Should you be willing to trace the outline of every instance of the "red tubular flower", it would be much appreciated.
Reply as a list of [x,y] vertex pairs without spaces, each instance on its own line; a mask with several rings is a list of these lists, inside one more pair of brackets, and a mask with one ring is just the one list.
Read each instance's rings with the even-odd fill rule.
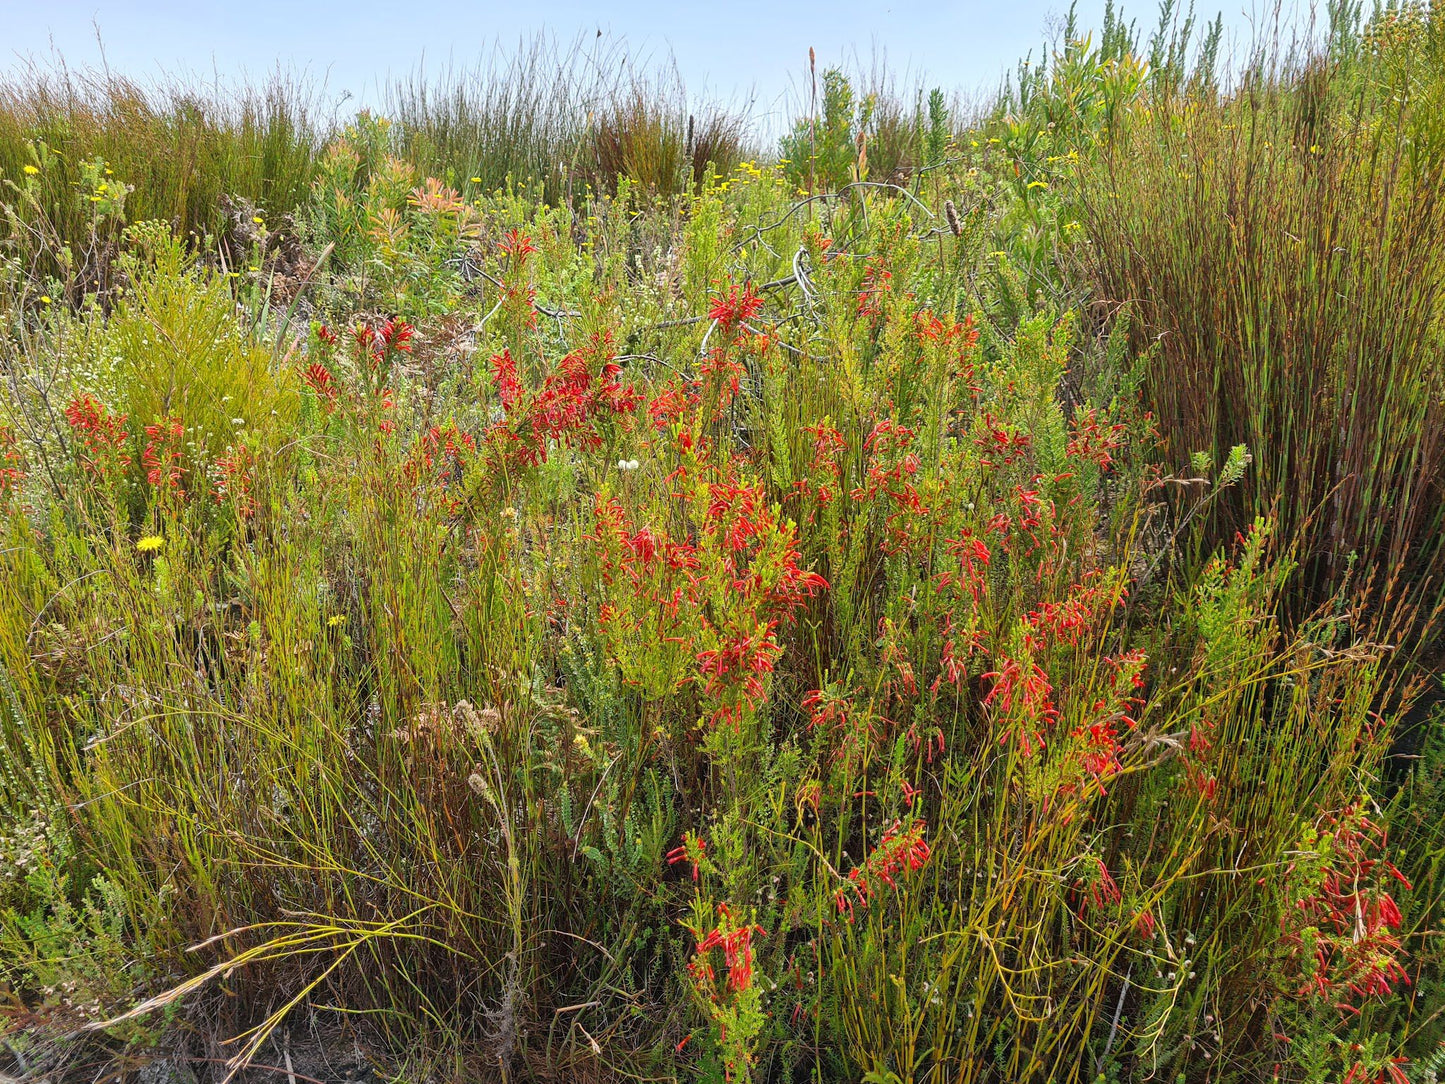
[[721,349],[709,352],[700,365],[700,374],[710,379],[708,385],[717,389],[717,400],[712,405],[716,416],[726,409],[739,392],[742,377],[746,371],[744,366]]
[[1135,931],[1143,941],[1147,943],[1152,940],[1155,932],[1156,921],[1152,913],[1147,910],[1136,912],[1133,921],[1133,926]]
[[858,315],[874,318],[882,315],[882,296],[892,290],[892,273],[887,269],[882,257],[874,256],[867,260],[857,302]]
[[1011,431],[991,415],[985,413],[982,424],[989,430],[986,436],[975,439],[975,444],[984,450],[985,454],[981,462],[984,467],[1007,466],[1022,457],[1032,445],[1031,435],[1021,430]]
[[171,417],[144,427],[148,441],[142,453],[142,464],[146,469],[148,483],[153,486],[165,486],[173,489],[179,487],[182,475],[180,441],[184,434],[184,427],[179,418]]
[[529,236],[516,227],[506,232],[499,243],[499,248],[502,253],[512,258],[515,265],[519,266],[525,263],[527,256],[538,251]]
[[755,924],[733,927],[734,920],[726,904],[718,904],[718,911],[721,919],[720,924],[698,941],[693,962],[687,967],[694,981],[712,983],[714,974],[706,959],[707,953],[721,948],[729,971],[727,985],[733,992],[741,993],[751,986],[753,958],[752,941],[754,935],[762,938],[766,934],[761,926]]
[[824,420],[812,426],[803,426],[803,431],[811,436],[813,453],[811,465],[811,469],[825,474],[836,481],[841,477],[841,467],[838,459],[847,451],[846,441],[838,430]]
[[21,486],[25,476],[19,452],[18,442],[11,427],[0,424],[0,509],[4,506],[7,496]]
[[1070,435],[1066,448],[1066,456],[1094,462],[1105,473],[1114,466],[1113,453],[1123,446],[1126,426],[1122,424],[1100,425],[1097,408],[1076,415],[1070,422]]
[[415,332],[414,326],[402,320],[390,318],[382,326],[379,333],[379,338],[383,349],[387,351],[410,352],[411,348],[411,340]]
[[753,317],[763,306],[763,299],[754,291],[752,283],[744,283],[741,293],[735,284],[730,285],[727,297],[716,297],[711,300],[708,316],[711,320],[716,321],[723,331],[730,332],[740,325]]
[[848,885],[835,894],[835,904],[840,914],[847,913],[851,922],[853,917],[853,901],[847,897],[850,889],[857,902],[866,906],[880,883],[891,889],[897,888],[897,879],[904,872],[915,872],[922,869],[931,858],[931,849],[925,839],[926,822],[919,820],[905,827],[898,820],[888,829],[862,865],[849,872]]
[[730,687],[739,690],[744,701],[754,704],[766,694],[762,676],[771,672],[782,652],[773,635],[774,624],[770,622],[750,634],[738,634],[725,641],[719,648],[698,652],[699,670],[706,680],[705,692],[714,695]]
[[522,389],[517,372],[517,368],[508,348],[497,354],[490,359],[492,370],[492,382],[499,395],[504,410],[511,411],[521,397]]
[[1079,913],[1081,920],[1089,907],[1102,912],[1122,902],[1122,892],[1109,872],[1102,859],[1096,859],[1097,869],[1094,877],[1087,877],[1075,883],[1075,889],[1082,889],[1082,898],[1079,909]]
[[[1390,996],[1398,984],[1409,985],[1411,980],[1404,966],[1405,952],[1397,930],[1402,922],[1402,913],[1385,887],[1392,865],[1380,854],[1386,843],[1384,829],[1370,821],[1356,805],[1326,819],[1324,828],[1333,835],[1329,861],[1313,886],[1284,917],[1280,939],[1305,974],[1298,996],[1328,998],[1340,1012],[1359,1014],[1359,1003],[1369,998]],[[1313,930],[1313,958],[1302,952],[1306,929]]]
[[696,404],[696,397],[689,395],[680,385],[671,385],[663,388],[656,398],[648,404],[647,413],[655,428],[665,430],[676,421],[692,406]]
[[643,400],[632,384],[623,385],[618,378],[623,369],[616,362],[608,361],[602,367],[601,386],[596,398],[599,405],[604,406],[615,415],[628,415],[634,413]]
[[888,736],[876,716],[865,706],[859,707],[844,693],[830,688],[826,690],[813,690],[804,697],[800,706],[810,714],[809,729],[823,731],[834,745],[832,759],[836,762],[851,763],[869,749],[875,748]]
[[99,476],[126,469],[131,458],[121,450],[129,438],[125,415],[111,415],[105,405],[88,394],[73,398],[65,409],[65,416],[76,436],[85,447],[81,459],[83,467],[89,473]]
[[[985,707],[997,703],[1001,713],[1008,716],[1017,708],[1022,718],[1017,734],[1023,756],[1033,755],[1035,741],[1041,748],[1044,743],[1043,734],[1038,728],[1052,723],[1059,714],[1052,701],[1053,688],[1042,668],[1032,662],[1026,672],[1017,660],[999,655],[996,670],[982,675],[995,683],[983,700]],[[1006,740],[1015,730],[1010,726],[1000,737],[1001,742]]]
[[682,844],[667,853],[666,858],[669,865],[675,865],[681,862],[689,862],[692,866],[692,879],[697,882],[700,876],[700,866],[706,856],[706,842],[694,833],[689,832],[684,836]]
[[313,392],[327,410],[338,399],[339,391],[332,373],[325,365],[319,362],[312,362],[303,373],[303,381]]
[[631,417],[642,401],[633,386],[620,382],[621,367],[612,357],[609,336],[602,336],[563,357],[528,401],[524,412],[513,418],[513,410],[521,401],[523,391],[511,353],[506,350],[492,357],[493,382],[509,415],[507,421],[494,429],[516,442],[518,458],[527,466],[546,461],[551,441],[592,450],[602,447],[605,419],[614,419],[617,427],[630,429]]

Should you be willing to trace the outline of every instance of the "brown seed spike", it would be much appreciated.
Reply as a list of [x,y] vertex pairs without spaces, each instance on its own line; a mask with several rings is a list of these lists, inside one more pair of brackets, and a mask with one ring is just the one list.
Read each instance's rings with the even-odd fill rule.
[[956,237],[962,237],[962,225],[956,208],[952,200],[945,200],[944,207],[944,215],[950,230]]

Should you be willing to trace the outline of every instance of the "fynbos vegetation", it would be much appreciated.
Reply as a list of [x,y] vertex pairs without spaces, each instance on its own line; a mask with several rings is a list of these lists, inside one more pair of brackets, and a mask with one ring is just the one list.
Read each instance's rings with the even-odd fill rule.
[[774,155],[762,152],[743,118],[691,102],[673,79],[605,81],[601,66],[541,43],[509,65],[395,88],[388,112],[334,125],[284,83],[230,103],[92,76],[31,73],[0,90],[0,1079],[339,1079],[340,1064],[390,1080],[1427,1082],[1445,1062],[1442,979],[1441,496],[1445,470],[1445,19],[1410,6],[1371,16],[1339,9],[1321,48],[1217,73],[1219,33],[1166,19],[1150,41],[1110,15],[1098,37],[1069,28],[1047,65],[1026,67],[987,111],[823,67]]

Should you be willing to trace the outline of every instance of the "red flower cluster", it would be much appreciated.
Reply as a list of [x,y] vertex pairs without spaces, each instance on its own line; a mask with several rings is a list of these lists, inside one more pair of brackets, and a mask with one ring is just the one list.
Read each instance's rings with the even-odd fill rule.
[[148,439],[142,454],[142,465],[146,471],[147,482],[153,486],[178,489],[184,472],[181,441],[184,435],[184,426],[179,418],[169,417],[145,427],[145,434]]
[[696,406],[700,399],[696,391],[674,383],[663,388],[647,407],[647,412],[654,427],[659,430],[666,430],[689,410]]
[[415,332],[414,326],[404,321],[389,318],[381,327],[379,335],[380,341],[384,350],[388,351],[411,352],[411,340]]
[[1410,883],[1390,861],[1377,855],[1386,845],[1386,829],[1370,820],[1357,805],[1326,819],[1328,858],[1311,890],[1297,901],[1292,913],[1286,916],[1283,941],[1296,955],[1306,951],[1305,930],[1313,930],[1311,966],[1299,995],[1331,999],[1342,1012],[1358,1014],[1359,1010],[1351,1001],[1391,995],[1396,984],[1411,982],[1401,961],[1404,951],[1397,931],[1403,916],[1386,887],[1388,877],[1410,890]]
[[897,821],[885,832],[877,847],[870,853],[862,866],[856,867],[849,873],[849,884],[835,893],[835,904],[840,914],[847,914],[851,923],[854,916],[854,901],[866,906],[877,891],[880,884],[896,890],[898,877],[904,870],[915,871],[924,868],[931,856],[931,849],[924,838],[926,823],[920,820],[905,827]]
[[946,348],[952,352],[951,376],[963,383],[968,390],[976,395],[980,389],[974,385],[975,367],[973,363],[974,354],[979,340],[979,332],[970,313],[960,322],[941,318],[929,309],[923,309],[914,314],[914,330],[920,344]]
[[892,272],[888,270],[881,256],[869,257],[866,262],[857,302],[857,311],[860,316],[875,318],[882,316],[882,298],[892,290]]
[[[1096,858],[1096,869],[1089,875],[1074,882],[1074,891],[1079,901],[1078,915],[1082,921],[1089,909],[1103,913],[1122,903],[1122,892],[1102,860]],[[1152,916],[1146,925],[1152,931]]]
[[802,429],[812,437],[812,468],[826,473],[835,479],[840,477],[841,469],[839,457],[847,451],[847,444],[840,431],[823,419],[812,426],[806,426]]
[[522,387],[518,375],[517,366],[508,348],[490,358],[492,370],[492,383],[498,394],[504,411],[510,412],[516,405],[522,396]]
[[122,451],[129,435],[125,425],[126,415],[111,415],[106,407],[89,394],[73,398],[65,409],[65,416],[74,433],[84,446],[81,462],[87,472],[100,477],[125,469],[130,463],[130,457]]
[[[610,583],[614,572],[619,568],[626,573],[634,592],[648,591],[650,581],[659,570],[682,574],[667,581],[671,591],[664,596],[652,595],[648,600],[662,605],[674,614],[684,600],[693,605],[699,604],[701,583],[696,573],[700,566],[696,548],[689,543],[675,541],[645,527],[635,531],[617,499],[604,500],[599,497],[595,509],[596,529],[589,539],[604,543],[600,555],[604,578]],[[620,554],[620,560],[614,560],[614,554]]]
[[763,300],[755,291],[750,281],[740,291],[736,285],[731,283],[726,297],[715,297],[711,299],[708,314],[709,319],[715,321],[724,332],[731,332],[757,314],[763,306]]
[[1031,647],[1038,651],[1047,640],[1075,645],[1093,628],[1096,617],[1112,609],[1122,598],[1122,589],[1107,595],[1099,584],[1079,583],[1071,586],[1064,600],[1043,600],[1027,615],[1026,622],[1030,630],[1027,635]]
[[706,860],[706,842],[694,833],[690,832],[685,834],[682,844],[667,853],[666,858],[669,865],[675,865],[681,862],[689,862],[692,866],[692,881],[697,882],[700,876],[700,867]]
[[415,329],[412,324],[390,317],[378,329],[366,324],[358,324],[354,332],[358,361],[382,377],[400,353],[410,353]]
[[853,489],[850,495],[855,502],[871,501],[881,493],[889,499],[893,508],[886,520],[889,538],[883,543],[884,552],[901,552],[929,537],[933,526],[933,509],[925,503],[913,480],[921,468],[921,461],[911,447],[916,434],[914,430],[887,418],[876,423],[864,443],[864,450],[869,456],[866,472],[867,485]]
[[886,737],[885,731],[879,726],[877,717],[865,707],[858,707],[849,696],[830,688],[812,690],[803,699],[800,706],[809,713],[809,729],[827,733],[835,744],[832,756],[835,761],[852,765],[867,749],[877,747]]
[[[732,588],[738,595],[753,598],[786,619],[808,598],[829,586],[821,575],[798,568],[797,534],[789,523],[780,522],[761,484],[747,485],[729,481],[710,485],[708,489],[709,500],[704,527],[705,533],[723,544],[716,548],[724,554],[723,567],[732,580]],[[763,567],[770,572],[771,584],[765,582]]]
[[0,424],[0,508],[4,507],[8,500],[10,494],[18,490],[24,479],[24,474],[17,441],[11,427]]
[[1123,446],[1126,426],[1122,424],[1100,425],[1097,409],[1093,408],[1074,417],[1070,423],[1070,435],[1066,448],[1066,456],[1092,461],[1105,473],[1113,467],[1113,453]]
[[1134,914],[1132,924],[1135,932],[1143,943],[1147,944],[1154,938],[1156,927],[1156,919],[1150,910],[1141,910]]
[[991,562],[991,554],[988,545],[965,528],[958,538],[945,540],[945,551],[960,563],[957,571],[946,570],[937,576],[940,588],[963,587],[977,605],[987,587],[986,572]]
[[[802,432],[811,437],[812,454],[809,464],[809,477],[794,481],[794,489],[804,500],[811,496],[819,507],[826,508],[836,498],[843,471],[841,460],[847,451],[847,445],[841,433],[824,419],[813,425],[802,427]],[[806,523],[815,523],[817,508],[809,508],[806,515]]]
[[[394,391],[389,387],[381,387],[375,391],[375,397],[381,410],[386,411],[394,411],[396,404]],[[378,429],[381,434],[388,435],[394,432],[396,428],[395,422],[387,416],[378,423]]]
[[763,676],[773,671],[782,651],[774,636],[774,622],[768,622],[748,634],[736,634],[729,637],[716,649],[698,652],[699,671],[705,681],[705,694],[716,695],[726,692],[734,692],[751,708],[755,708],[766,694]]
[[[731,912],[726,904],[717,904],[722,921],[718,926],[698,940],[694,960],[688,966],[689,973],[697,984],[711,987],[715,982],[715,973],[706,956],[715,949],[722,949],[728,972],[727,987],[738,994],[751,986],[753,959],[752,939],[755,933],[758,937],[766,936],[762,926],[751,924],[734,927]],[[709,991],[711,996],[715,998],[715,993]]]
[[595,336],[591,344],[564,356],[536,393],[528,398],[509,350],[505,350],[491,358],[493,385],[508,417],[488,434],[509,438],[515,445],[522,465],[535,465],[547,460],[549,441],[595,449],[603,444],[598,421],[607,416],[624,418],[635,413],[642,400],[632,385],[620,381],[621,367],[614,359],[610,336]]
[[330,370],[320,362],[314,362],[308,365],[302,376],[303,382],[313,391],[324,410],[329,411],[334,405],[339,396],[339,388]]
[[1410,1084],[1409,1077],[1401,1067],[1409,1063],[1409,1059],[1403,1056],[1394,1056],[1389,1059],[1379,1073],[1372,1077],[1369,1070],[1359,1061],[1354,1062],[1346,1077],[1342,1079],[1342,1084]]
[[1209,735],[1213,728],[1213,723],[1206,719],[1199,724],[1191,724],[1190,735],[1181,758],[1186,781],[1204,801],[1212,801],[1217,789],[1217,779],[1207,768],[1207,757],[1214,744]]
[[973,442],[985,452],[980,462],[985,469],[1010,465],[1027,453],[1032,444],[1032,438],[1028,433],[1018,429],[1011,430],[1008,426],[995,420],[991,415],[984,414],[983,425],[987,432]]
[[1005,655],[999,655],[996,664],[997,669],[982,676],[995,682],[983,701],[984,706],[998,705],[998,710],[1006,716],[1011,715],[1018,709],[1017,729],[1011,726],[1003,729],[1002,742],[1015,735],[1025,758],[1034,755],[1036,742],[1039,749],[1044,747],[1043,728],[1052,724],[1059,714],[1052,699],[1053,687],[1044,671],[1031,661],[1026,665]]
[[746,371],[745,366],[722,347],[709,352],[701,361],[700,371],[712,393],[711,403],[714,419],[719,418],[740,392],[741,380]]
[[1080,764],[1087,774],[1100,781],[1120,770],[1119,751],[1119,726],[1132,730],[1137,726],[1135,718],[1128,713],[1142,705],[1142,700],[1132,694],[1142,687],[1146,658],[1141,650],[1132,650],[1116,658],[1104,656],[1102,661],[1111,672],[1109,694],[1096,700],[1086,721],[1075,727],[1072,733],[1074,738],[1081,741]]
[[462,507],[461,498],[456,494],[476,453],[476,439],[452,422],[443,427],[431,426],[416,439],[400,469],[400,474],[413,493],[429,492],[438,496],[442,507],[450,515],[455,515]]
[[517,228],[513,228],[505,232],[498,245],[501,253],[511,258],[515,267],[525,263],[528,256],[537,252],[538,250],[528,235]]
[[[791,524],[780,520],[762,485],[731,480],[704,485],[689,481],[679,500],[707,499],[691,540],[679,540],[656,528],[634,526],[618,500],[599,498],[595,510],[595,558],[609,597],[598,613],[618,661],[636,656],[640,634],[648,645],[648,673],[664,686],[690,682],[700,685],[713,723],[738,726],[767,694],[766,678],[783,653],[775,632],[809,596],[828,586],[821,576],[800,568],[796,534]],[[633,667],[632,682],[648,681]]]

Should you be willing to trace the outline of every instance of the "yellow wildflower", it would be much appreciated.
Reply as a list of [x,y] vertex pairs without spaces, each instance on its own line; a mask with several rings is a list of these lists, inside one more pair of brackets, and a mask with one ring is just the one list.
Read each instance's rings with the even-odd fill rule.
[[151,535],[139,539],[136,544],[136,548],[139,552],[146,553],[154,552],[159,550],[165,545],[165,540],[162,536],[156,535]]

